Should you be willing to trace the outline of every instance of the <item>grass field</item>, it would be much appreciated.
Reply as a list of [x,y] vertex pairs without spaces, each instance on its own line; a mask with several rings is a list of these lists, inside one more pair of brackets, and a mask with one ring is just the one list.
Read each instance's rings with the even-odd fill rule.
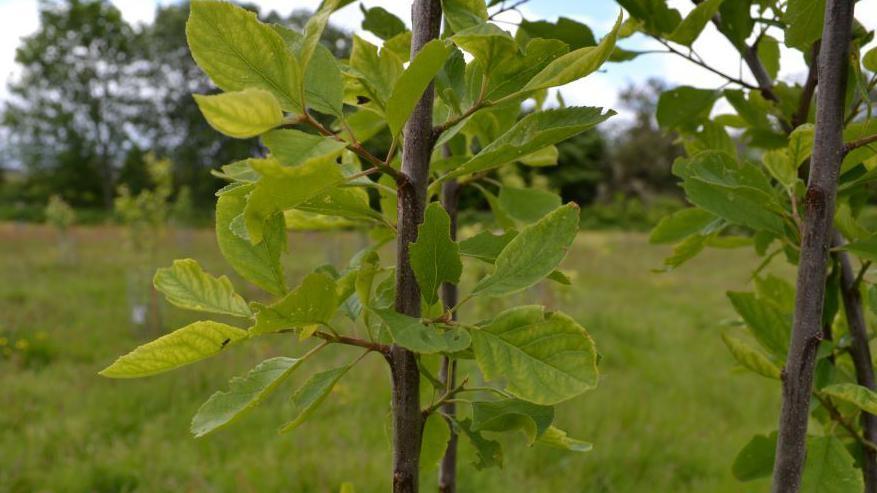
[[[385,428],[390,385],[382,360],[373,356],[365,359],[339,386],[311,420],[289,435],[275,432],[290,417],[289,394],[313,369],[326,368],[327,360],[345,361],[358,354],[342,346],[324,351],[258,409],[225,430],[195,441],[188,433],[189,420],[205,399],[267,356],[300,354],[310,346],[289,336],[268,337],[187,368],[142,380],[116,381],[98,377],[97,371],[148,337],[130,326],[127,295],[133,260],[124,247],[121,232],[110,227],[75,230],[76,260],[59,260],[56,233],[44,228],[0,224],[0,334],[7,355],[0,362],[0,492],[109,492],[334,492],[344,480],[354,482],[359,493],[388,491],[389,450]],[[582,233],[562,268],[576,273],[573,287],[542,286],[515,297],[467,307],[471,315],[485,316],[505,306],[541,300],[574,316],[593,334],[602,355],[600,388],[560,407],[556,423],[575,437],[595,443],[592,453],[573,454],[540,446],[528,447],[524,435],[502,438],[505,468],[476,471],[470,464],[473,453],[465,441],[461,446],[460,492],[719,492],[766,491],[766,484],[740,484],[730,475],[730,465],[738,449],[753,435],[775,428],[779,390],[774,382],[737,371],[719,336],[723,321],[733,315],[723,292],[743,288],[756,259],[748,250],[712,251],[671,274],[653,274],[666,250],[649,246],[642,234]],[[244,296],[256,299],[260,294],[231,273],[219,255],[210,230],[171,233],[162,241],[157,265],[166,265],[174,257],[195,257],[212,273],[228,273]],[[294,282],[311,266],[330,261],[344,264],[360,243],[352,233],[338,241],[315,234],[291,235],[287,275]],[[194,320],[196,315],[163,305],[165,331]],[[425,471],[423,491],[435,491],[434,471]]]

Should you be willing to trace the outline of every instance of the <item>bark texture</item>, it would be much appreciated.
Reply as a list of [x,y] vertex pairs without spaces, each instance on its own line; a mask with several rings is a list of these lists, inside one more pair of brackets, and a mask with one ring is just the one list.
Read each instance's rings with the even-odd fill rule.
[[798,270],[795,312],[788,357],[783,373],[783,396],[773,477],[772,491],[776,493],[798,492],[806,456],[806,435],[816,352],[821,338],[821,323],[824,299],[828,251],[832,241],[832,229],[838,173],[843,151],[844,99],[854,0],[827,0],[818,69],[819,87],[817,95],[816,126],[807,192],[805,198],[800,260]]
[[[395,309],[399,312],[414,317],[420,317],[420,291],[409,261],[409,244],[417,240],[417,229],[423,220],[431,152],[434,144],[432,136],[432,110],[434,99],[434,89],[431,83],[418,102],[404,129],[404,141],[402,149],[402,175],[398,181],[398,217]],[[419,386],[420,380],[416,358],[413,353],[394,344],[389,352],[392,377],[393,447],[393,492],[398,493],[413,493],[418,491],[419,460],[423,423],[419,399]],[[428,42],[438,37],[441,19],[441,6],[439,0],[414,0],[412,7],[412,39],[411,58]]]
[[[842,250],[836,254],[841,269],[840,292],[851,339],[850,353],[856,372],[857,383],[872,390],[877,390],[865,320],[858,278],[852,267],[848,254]],[[877,452],[867,447],[862,447],[863,461],[862,467],[866,493],[877,493]],[[877,444],[877,416],[862,411],[861,418],[864,439]],[[835,246],[843,246],[844,242],[843,238],[837,233],[835,241]]]
[[[440,493],[453,493],[457,492],[456,483],[457,446],[458,437],[451,426],[451,434],[446,450],[439,467],[439,480],[438,489]],[[442,185],[442,203],[450,218],[450,233],[453,240],[457,238],[458,199],[459,195],[459,183],[455,180],[449,180]],[[456,383],[456,362],[447,357],[443,357],[440,378],[451,389]],[[453,307],[458,303],[458,288],[455,284],[443,283],[441,293],[443,303],[447,310]],[[455,416],[457,406],[452,401],[442,405],[442,412],[449,416]],[[456,312],[452,318],[456,321]]]

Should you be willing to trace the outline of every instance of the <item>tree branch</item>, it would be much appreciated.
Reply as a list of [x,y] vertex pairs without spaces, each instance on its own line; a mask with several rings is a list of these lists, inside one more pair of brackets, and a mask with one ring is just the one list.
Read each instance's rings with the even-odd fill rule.
[[746,88],[756,90],[760,89],[759,86],[754,85],[736,77],[726,74],[698,59],[675,48],[669,43],[662,39],[656,36],[651,37],[663,45],[671,53],[679,56],[725,79],[730,82],[734,83]]
[[828,251],[832,241],[832,231],[838,175],[842,156],[844,116],[844,98],[853,14],[854,0],[827,0],[818,67],[820,89],[817,95],[816,126],[805,207],[792,333],[786,365],[783,371],[783,400],[781,410],[772,488],[773,493],[794,493],[799,490],[806,453],[806,438],[815,359],[821,336]]
[[877,134],[875,134],[870,136],[860,139],[848,142],[844,144],[842,150],[842,154],[845,156],[852,151],[861,147],[865,147],[872,143],[877,142]]

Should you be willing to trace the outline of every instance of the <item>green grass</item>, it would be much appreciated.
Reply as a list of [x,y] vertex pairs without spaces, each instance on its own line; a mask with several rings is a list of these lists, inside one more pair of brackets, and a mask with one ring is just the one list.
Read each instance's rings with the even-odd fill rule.
[[[331,492],[346,480],[355,483],[358,492],[388,491],[390,458],[386,430],[390,386],[384,362],[372,355],[348,375],[310,421],[290,434],[276,434],[292,413],[288,397],[310,372],[347,361],[359,354],[346,347],[331,347],[309,363],[261,407],[226,429],[198,441],[188,434],[189,421],[204,399],[268,356],[300,354],[311,345],[283,335],[264,338],[198,364],[148,379],[119,381],[100,378],[96,372],[150,336],[131,328],[128,315],[129,272],[136,271],[134,258],[126,252],[120,231],[108,227],[75,230],[76,260],[61,262],[54,233],[44,228],[0,224],[0,332],[10,346],[25,338],[31,347],[0,360],[0,491],[109,492],[122,491],[275,492]],[[641,234],[582,233],[563,268],[575,272],[574,287],[540,286],[520,295],[466,307],[469,317],[485,317],[506,306],[540,301],[577,317],[595,338],[602,356],[600,388],[559,407],[557,423],[574,437],[594,442],[592,453],[574,454],[539,446],[527,447],[523,434],[502,438],[505,468],[476,471],[470,464],[473,452],[464,440],[461,446],[460,492],[717,492],[766,491],[766,483],[740,484],[729,473],[734,456],[751,435],[775,429],[779,394],[777,383],[737,371],[719,336],[723,320],[733,316],[724,291],[744,288],[756,258],[746,250],[712,251],[671,274],[652,274],[667,250],[649,246]],[[288,275],[295,282],[315,265],[331,261],[342,266],[361,243],[352,233],[340,239],[314,234],[291,235]],[[165,266],[174,257],[195,257],[212,273],[229,273],[240,292],[251,299],[261,296],[228,270],[218,253],[210,230],[168,234],[154,263]],[[165,330],[176,328],[197,317],[162,303]],[[423,473],[424,491],[435,491],[434,470]],[[471,286],[471,270],[463,282]]]

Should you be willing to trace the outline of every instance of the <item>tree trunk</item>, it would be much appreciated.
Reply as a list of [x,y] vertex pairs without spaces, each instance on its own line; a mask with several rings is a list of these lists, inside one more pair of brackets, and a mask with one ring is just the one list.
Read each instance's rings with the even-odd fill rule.
[[[458,437],[451,426],[451,433],[445,453],[440,464],[438,489],[440,493],[456,493],[456,479],[457,445]],[[449,180],[442,185],[442,199],[443,205],[450,218],[450,233],[453,240],[457,238],[459,183],[455,180]],[[456,362],[445,356],[442,360],[442,366],[440,376],[441,380],[451,389],[455,384],[456,370]],[[458,303],[458,290],[455,284],[443,283],[442,288],[442,300],[447,310],[453,307]],[[455,403],[449,402],[442,405],[442,411],[449,416],[455,416],[456,408]],[[451,316],[456,320],[456,312]]]
[[[416,241],[418,226],[423,220],[431,152],[434,144],[432,133],[432,110],[434,98],[434,89],[431,83],[417,104],[405,127],[401,170],[402,176],[398,181],[398,219],[395,308],[398,312],[414,317],[420,317],[420,291],[409,261],[409,243]],[[393,430],[393,492],[398,493],[413,493],[418,491],[419,458],[423,423],[419,399],[419,386],[420,380],[416,357],[412,352],[394,344],[389,352],[393,386],[392,395]],[[441,18],[441,8],[439,0],[414,0],[412,7],[412,58],[429,41],[438,37]]]
[[[840,250],[836,255],[841,268],[840,291],[851,338],[850,354],[852,358],[856,372],[857,383],[872,390],[877,390],[871,356],[858,279],[852,268],[848,254]],[[877,493],[877,452],[867,447],[863,447],[863,474],[866,493]],[[864,439],[877,443],[877,416],[862,411],[861,418]],[[844,240],[840,235],[836,234],[835,246],[843,246]]]
[[806,436],[816,352],[821,338],[821,325],[825,288],[828,251],[832,241],[832,225],[839,168],[843,152],[844,99],[854,0],[827,0],[818,70],[820,85],[817,96],[816,127],[809,179],[804,205],[805,215],[803,224],[793,327],[787,361],[783,373],[783,395],[772,487],[774,493],[799,491],[806,454]]

